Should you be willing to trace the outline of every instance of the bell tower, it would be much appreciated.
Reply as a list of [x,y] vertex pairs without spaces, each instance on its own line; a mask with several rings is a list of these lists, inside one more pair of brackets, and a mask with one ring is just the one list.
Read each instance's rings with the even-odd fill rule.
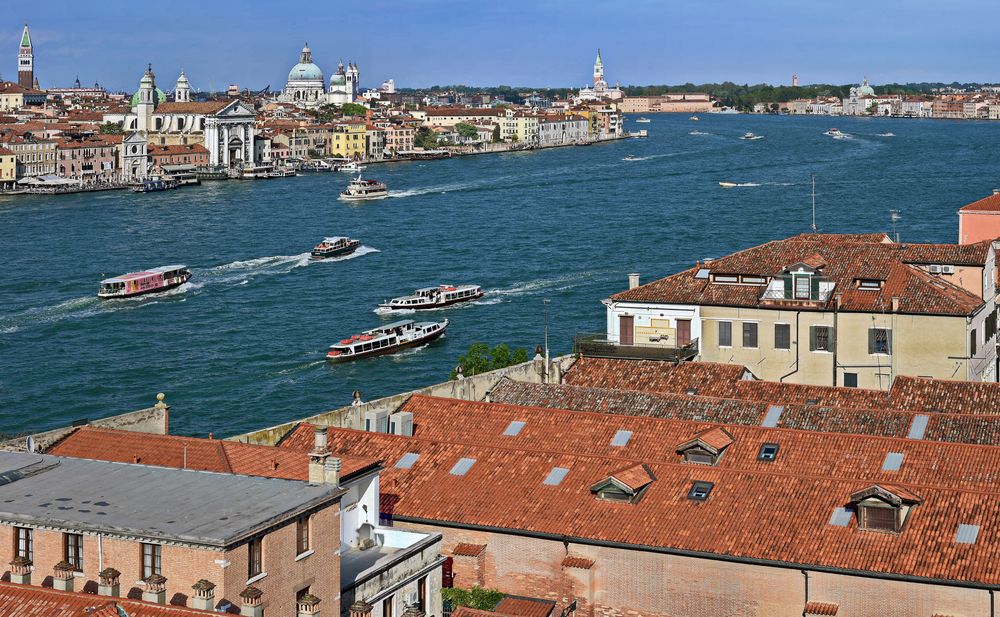
[[25,24],[19,48],[18,59],[18,84],[23,87],[28,89],[33,88],[36,81],[34,77],[33,62],[33,51],[28,26],[29,25]]
[[189,81],[183,70],[182,70],[178,79],[177,80],[174,93],[174,98],[175,102],[183,102],[185,103],[190,102],[190,86]]
[[601,56],[600,49],[598,49],[597,54],[596,60],[594,66],[594,74],[593,78],[595,87],[600,82],[604,81],[604,67]]
[[136,107],[137,125],[137,130],[145,132],[151,130],[152,120],[152,115],[158,102],[155,81],[155,76],[152,71],[151,65],[149,65],[140,82],[138,94],[138,102]]

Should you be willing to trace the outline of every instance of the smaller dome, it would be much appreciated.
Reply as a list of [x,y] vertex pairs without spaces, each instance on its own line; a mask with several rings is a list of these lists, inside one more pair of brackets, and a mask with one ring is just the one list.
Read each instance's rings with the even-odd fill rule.
[[292,68],[288,75],[288,81],[299,81],[306,80],[313,81],[317,80],[322,82],[324,78],[321,70],[315,63],[299,63]]
[[[159,88],[155,88],[156,96],[158,103],[163,103],[167,101],[167,97],[164,91]],[[130,101],[130,107],[136,107],[139,103],[140,94],[138,91],[134,93]]]
[[346,85],[346,76],[342,74],[336,74],[331,77],[330,84],[331,86],[340,85]]

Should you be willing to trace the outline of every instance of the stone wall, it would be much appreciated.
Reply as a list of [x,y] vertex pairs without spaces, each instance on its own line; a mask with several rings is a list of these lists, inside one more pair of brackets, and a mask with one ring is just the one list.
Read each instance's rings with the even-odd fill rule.
[[[87,422],[89,426],[138,432],[158,434],[167,434],[169,426],[169,406],[161,405]],[[29,435],[34,441],[37,452],[44,452],[51,446],[71,433],[75,430],[76,426],[68,426]],[[0,442],[0,450],[13,451],[25,451],[27,436],[13,438]]]

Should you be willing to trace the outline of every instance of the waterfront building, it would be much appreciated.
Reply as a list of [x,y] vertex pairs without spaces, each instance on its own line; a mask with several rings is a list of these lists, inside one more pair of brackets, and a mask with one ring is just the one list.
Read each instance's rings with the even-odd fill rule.
[[354,102],[358,97],[358,86],[359,72],[355,63],[349,63],[346,70],[342,61],[340,61],[336,71],[330,80],[329,90],[326,99],[327,104],[341,105]]
[[739,251],[642,286],[631,276],[629,289],[605,299],[608,343],[618,347],[623,355],[649,353],[741,364],[766,380],[887,390],[897,374],[976,381],[997,381],[996,365],[995,250],[990,240],[972,244],[897,244],[883,234],[804,234]]
[[14,188],[17,178],[17,162],[15,153],[7,148],[0,147],[0,190],[8,190]]
[[166,166],[185,165],[196,167],[200,167],[209,165],[210,158],[208,150],[200,144],[178,144],[174,145],[149,145],[148,150],[148,155],[153,167],[162,169]]
[[415,130],[411,127],[401,124],[386,122],[384,126],[386,133],[386,150],[394,156],[401,152],[413,152],[415,136]]
[[119,147],[111,140],[105,138],[114,136],[94,135],[96,136],[74,136],[55,140],[56,164],[56,173],[61,177],[78,181],[81,184],[112,183],[119,175],[117,164],[119,157]]
[[18,55],[18,85],[25,89],[37,89],[37,79],[34,72],[33,48],[30,37],[29,29],[27,24],[25,24],[19,46]]
[[36,138],[29,132],[22,135],[15,135],[9,134],[0,136],[0,146],[12,151],[15,155],[17,160],[16,178],[45,176],[54,174],[56,170],[56,143],[52,140]]
[[874,102],[872,99],[875,95],[874,89],[869,84],[867,77],[865,77],[860,85],[851,87],[849,91],[849,96],[843,99],[842,107],[844,115],[861,115],[869,113],[869,109]]
[[330,141],[329,154],[334,157],[356,160],[364,160],[367,151],[366,134],[366,122],[362,120],[345,120],[334,124],[332,128],[332,140]]
[[[43,586],[49,581],[57,590],[74,591],[108,588],[105,595],[140,596],[159,605],[169,603],[210,610],[238,608],[247,614],[295,615],[297,602],[307,594],[325,600],[337,615],[340,573],[339,546],[339,503],[345,492],[336,482],[277,479],[136,464],[154,454],[142,449],[130,452],[127,464],[30,453],[0,452],[0,468],[6,481],[1,487],[0,527],[7,554],[15,557],[6,576],[21,584]],[[37,496],[49,496],[61,505],[58,510]]]
[[367,123],[365,132],[366,146],[366,159],[374,161],[383,160],[386,149],[386,133],[385,129],[378,127],[372,123]]
[[704,113],[710,111],[715,105],[707,93],[669,93],[658,96],[624,97],[619,104],[620,110],[624,113]]
[[540,147],[585,143],[588,138],[587,120],[577,118],[544,117],[538,120],[538,143]]
[[143,133],[135,132],[130,132],[123,140],[119,153],[120,160],[118,166],[121,171],[121,179],[126,182],[139,182],[147,178],[149,168],[148,155],[148,141]]
[[945,95],[936,97],[931,104],[931,115],[933,118],[946,119],[963,119],[965,116],[965,97],[962,95]]
[[577,102],[583,102],[607,100],[617,101],[622,99],[624,95],[619,87],[610,88],[605,78],[604,65],[601,56],[600,50],[598,49],[593,71],[593,84],[583,88],[579,91],[576,98]]
[[317,107],[325,102],[325,90],[324,77],[320,68],[313,62],[311,50],[307,43],[301,51],[299,63],[293,66],[289,72],[286,84],[279,99],[281,101],[290,102],[303,107]]
[[927,97],[913,96],[902,97],[900,104],[900,115],[905,117],[924,118],[932,117],[932,102]]

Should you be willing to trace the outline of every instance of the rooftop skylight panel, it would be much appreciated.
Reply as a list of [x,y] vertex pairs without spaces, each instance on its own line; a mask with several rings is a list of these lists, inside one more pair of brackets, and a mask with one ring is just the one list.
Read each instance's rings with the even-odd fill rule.
[[476,459],[470,458],[461,458],[453,467],[450,472],[452,475],[463,476],[469,471],[476,461]]
[[890,452],[887,453],[882,466],[882,471],[899,471],[904,459],[904,453]]
[[695,481],[692,485],[687,495],[688,499],[698,501],[703,501],[707,500],[713,488],[714,484],[710,482],[699,481]]
[[831,525],[845,527],[849,525],[853,515],[852,511],[849,509],[841,507],[834,508],[834,510],[830,518],[829,523]]
[[399,460],[395,466],[396,468],[401,469],[407,469],[411,468],[418,459],[420,454],[409,452],[403,455]]
[[701,268],[696,272],[695,277],[697,279],[709,279],[710,269],[705,268]]
[[921,414],[914,417],[907,437],[910,439],[923,439],[929,420],[929,416]]
[[617,447],[624,447],[629,441],[633,433],[627,430],[618,430],[611,441],[611,445]]
[[955,542],[961,544],[975,544],[980,530],[980,525],[964,524],[959,524],[956,535]]
[[762,426],[771,428],[776,427],[785,407],[777,405],[771,405],[768,409],[767,413],[762,423]]
[[553,467],[543,482],[543,484],[551,486],[558,486],[569,472],[569,468]]
[[505,430],[503,434],[506,436],[517,436],[525,426],[525,422],[521,421],[511,421]]

